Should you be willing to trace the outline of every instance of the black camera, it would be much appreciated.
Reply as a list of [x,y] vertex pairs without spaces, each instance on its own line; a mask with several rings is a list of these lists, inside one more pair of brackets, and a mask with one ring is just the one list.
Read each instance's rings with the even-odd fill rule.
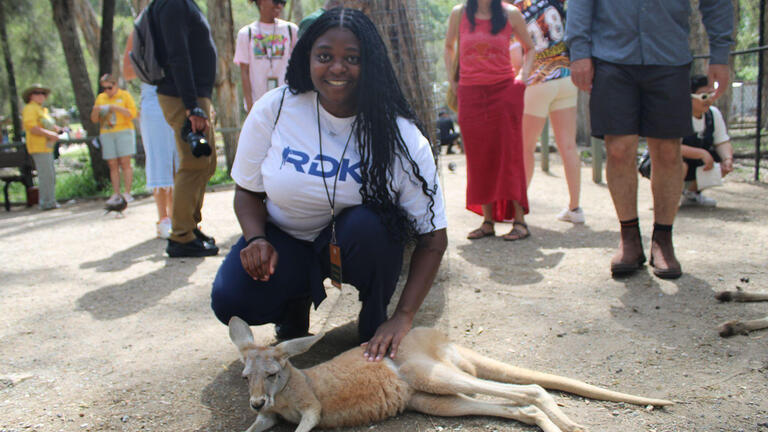
[[[196,158],[212,155],[212,150],[208,141],[204,134],[196,131],[192,131],[191,125],[191,121],[187,118],[181,130],[181,137],[190,145],[192,153]],[[203,112],[202,117],[206,118]],[[199,108],[195,108],[195,110],[201,110]],[[200,115],[196,113],[192,113],[195,115]]]

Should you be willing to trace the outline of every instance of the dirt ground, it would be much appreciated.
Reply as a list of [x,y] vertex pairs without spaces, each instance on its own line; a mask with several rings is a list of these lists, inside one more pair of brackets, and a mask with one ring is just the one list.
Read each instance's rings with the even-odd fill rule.
[[[686,274],[677,281],[661,281],[647,269],[620,281],[611,279],[607,266],[618,240],[618,226],[606,186],[592,183],[590,168],[582,170],[582,204],[588,220],[583,227],[557,221],[554,216],[568,201],[561,165],[553,163],[551,175],[537,171],[530,193],[532,238],[519,242],[504,242],[498,237],[469,242],[464,235],[479,224],[481,218],[464,210],[465,166],[461,155],[442,157],[441,168],[448,207],[450,244],[437,280],[418,317],[418,324],[440,328],[456,340],[483,353],[514,364],[573,377],[618,390],[679,401],[675,406],[659,410],[556,394],[568,415],[593,431],[768,431],[768,332],[725,339],[718,337],[715,326],[730,317],[761,317],[768,311],[764,304],[717,304],[712,292],[723,289],[767,290],[768,188],[733,179],[708,194],[719,201],[714,209],[682,209],[675,225],[677,252]],[[215,319],[209,307],[209,290],[215,272],[240,232],[232,210],[231,186],[207,193],[203,227],[223,249],[218,257],[203,259],[169,259],[163,253],[165,242],[154,238],[155,206],[148,196],[130,205],[122,219],[103,214],[101,201],[82,201],[48,213],[17,207],[0,214],[0,432],[59,431],[243,431],[256,417],[248,408],[246,387],[240,377],[241,364],[224,326]],[[355,344],[357,303],[355,289],[333,290],[312,317],[311,332],[326,331],[328,335],[307,354],[295,360],[302,367],[324,360]],[[443,418],[407,413],[379,424],[347,431],[532,431],[536,429],[512,421],[478,417]],[[649,241],[652,217],[649,183],[640,179],[640,219],[645,241]],[[273,326],[254,327],[257,341],[273,342]],[[290,432],[294,428],[282,423],[275,431]],[[506,232],[510,225],[500,224],[496,233]]]

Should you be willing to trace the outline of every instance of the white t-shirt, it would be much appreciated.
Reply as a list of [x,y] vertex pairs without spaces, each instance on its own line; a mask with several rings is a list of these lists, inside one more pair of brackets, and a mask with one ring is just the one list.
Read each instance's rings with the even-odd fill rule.
[[290,56],[297,42],[298,27],[294,24],[284,20],[276,19],[276,24],[268,24],[256,21],[240,29],[237,36],[234,63],[239,64],[248,64],[253,101],[257,100],[269,90],[283,85]]
[[[715,146],[726,142],[730,139],[727,133],[727,128],[723,118],[722,114],[717,107],[711,105],[710,109],[713,115],[714,128],[713,137],[713,143]],[[695,133],[701,138],[703,137],[706,127],[704,114],[701,118],[692,117],[692,125]]]
[[[351,131],[354,117],[344,118],[335,117],[319,106],[319,121],[322,138],[322,158],[320,152],[318,136],[317,92],[310,92],[294,95],[287,89],[281,110],[279,105],[284,88],[278,88],[267,93],[254,104],[243,125],[231,174],[238,186],[254,192],[266,192],[267,219],[297,239],[313,241],[332,219],[328,194],[333,198],[335,173],[340,165],[336,190],[335,206],[337,216],[343,209],[362,204],[360,159],[355,134]],[[444,202],[430,145],[413,122],[400,117],[397,122],[402,136],[410,154],[419,167],[421,175],[436,192],[434,196],[434,228],[429,209],[429,198],[422,193],[421,183],[413,174],[410,164],[403,158],[396,158],[392,168],[392,186],[394,194],[399,197],[399,204],[415,222],[420,234],[447,227]],[[272,128],[279,109],[279,123]],[[344,153],[344,148],[349,139],[349,145]]]

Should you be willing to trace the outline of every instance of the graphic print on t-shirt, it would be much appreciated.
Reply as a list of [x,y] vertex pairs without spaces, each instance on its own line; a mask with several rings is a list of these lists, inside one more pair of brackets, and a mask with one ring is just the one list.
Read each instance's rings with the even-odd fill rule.
[[522,12],[526,22],[528,31],[533,41],[536,54],[536,58],[527,85],[535,84],[551,80],[570,76],[569,59],[567,47],[564,41],[565,29],[563,0],[519,0],[514,3]]
[[281,34],[265,34],[257,31],[252,37],[252,45],[253,53],[256,58],[262,58],[266,57],[272,59],[280,59],[285,55],[288,38]]
[[312,158],[306,153],[289,147],[285,147],[282,152],[282,160],[280,166],[280,170],[285,168],[292,169],[299,173],[306,174],[318,177],[334,178],[339,169],[338,182],[345,182],[349,177],[358,184],[362,184],[362,180],[360,174],[360,162],[352,164],[349,158],[344,158],[340,164],[338,160],[330,156],[317,154]]

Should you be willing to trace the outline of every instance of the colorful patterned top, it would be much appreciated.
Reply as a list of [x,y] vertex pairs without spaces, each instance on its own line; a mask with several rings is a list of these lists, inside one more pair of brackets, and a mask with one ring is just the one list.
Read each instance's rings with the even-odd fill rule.
[[526,21],[528,30],[534,45],[536,56],[533,67],[526,84],[531,85],[570,76],[570,63],[568,49],[564,41],[565,31],[565,11],[564,6],[565,0],[519,0],[514,3],[521,11]]

